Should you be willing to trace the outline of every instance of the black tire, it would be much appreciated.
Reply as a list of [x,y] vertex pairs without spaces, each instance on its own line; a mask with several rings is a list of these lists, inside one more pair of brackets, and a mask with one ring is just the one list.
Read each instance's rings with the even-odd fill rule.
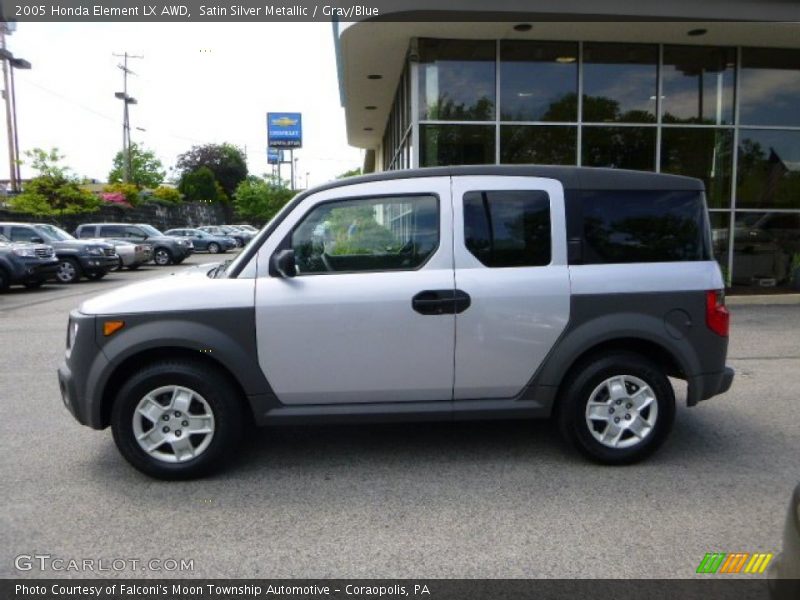
[[24,282],[24,286],[28,289],[38,289],[43,285],[44,281],[42,280],[31,280]]
[[208,244],[207,248],[208,252],[212,254],[216,254],[220,253],[221,249],[220,245],[216,243],[212,242]]
[[3,268],[0,268],[0,293],[7,291],[10,285],[10,277]]
[[159,247],[154,250],[153,256],[153,260],[156,265],[161,266],[167,266],[173,264],[174,260],[171,251],[167,248]]
[[[146,474],[160,479],[175,480],[191,479],[206,475],[219,468],[231,457],[243,435],[244,430],[242,405],[238,398],[239,392],[223,373],[205,364],[184,360],[158,362],[142,368],[128,379],[117,394],[112,410],[111,425],[114,440],[123,457],[135,468]],[[165,462],[148,454],[135,439],[133,420],[137,405],[148,394],[161,387],[171,385],[189,388],[203,397],[210,408],[214,419],[214,433],[208,446],[201,454],[184,462]]]
[[141,265],[139,264],[133,264],[129,266],[128,267],[129,270],[134,271],[138,269]]
[[82,273],[81,267],[75,259],[68,257],[61,259],[56,272],[56,279],[59,283],[68,284],[76,283],[80,280]]
[[107,272],[108,271],[94,271],[86,274],[87,279],[94,281],[96,281],[100,280],[106,276]]
[[[557,411],[557,417],[562,435],[583,454],[596,462],[612,465],[630,464],[642,460],[654,452],[666,439],[671,429],[675,415],[675,401],[673,388],[667,377],[659,367],[638,354],[627,352],[614,352],[607,355],[598,355],[581,362],[567,376],[568,385],[561,395]],[[595,390],[600,390],[594,400],[608,402],[609,414],[605,415],[605,405],[599,408],[605,418],[617,420],[617,427],[626,427],[636,419],[634,402],[620,401],[608,399],[608,388],[600,388],[604,381],[616,376],[625,376],[643,381],[652,390],[656,407],[652,427],[637,441],[632,431],[623,431],[618,443],[631,444],[626,447],[611,447],[595,438],[595,434],[602,436],[614,421],[592,421],[592,431],[586,415],[587,406]],[[636,384],[629,381],[625,384],[624,395],[634,397],[637,388]],[[644,408],[641,413],[646,419],[651,416],[651,408]]]

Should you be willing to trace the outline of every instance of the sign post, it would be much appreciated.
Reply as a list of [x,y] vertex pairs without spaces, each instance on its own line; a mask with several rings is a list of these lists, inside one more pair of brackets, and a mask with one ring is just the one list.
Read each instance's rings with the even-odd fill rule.
[[[291,189],[295,190],[294,163],[293,149],[302,147],[302,117],[301,113],[279,113],[267,112],[267,121],[268,145],[270,149],[289,149],[289,159],[291,174]],[[281,151],[281,155],[277,162],[280,175],[280,164],[285,163]]]

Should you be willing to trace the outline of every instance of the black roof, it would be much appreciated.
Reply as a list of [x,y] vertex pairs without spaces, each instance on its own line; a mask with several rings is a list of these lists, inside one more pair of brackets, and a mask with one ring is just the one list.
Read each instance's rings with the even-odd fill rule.
[[450,176],[515,176],[548,178],[560,181],[565,189],[606,190],[704,190],[704,184],[701,180],[689,177],[631,170],[587,167],[532,165],[481,165],[477,166],[451,166],[388,171],[341,179],[310,189],[310,193],[360,183],[413,178]]

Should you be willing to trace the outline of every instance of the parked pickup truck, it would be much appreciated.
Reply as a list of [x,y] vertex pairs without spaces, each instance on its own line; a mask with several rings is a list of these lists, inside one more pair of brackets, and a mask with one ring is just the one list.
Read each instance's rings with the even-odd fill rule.
[[21,284],[28,288],[37,288],[56,272],[59,262],[52,247],[44,244],[18,243],[12,242],[0,233],[0,293],[6,291],[10,285]]

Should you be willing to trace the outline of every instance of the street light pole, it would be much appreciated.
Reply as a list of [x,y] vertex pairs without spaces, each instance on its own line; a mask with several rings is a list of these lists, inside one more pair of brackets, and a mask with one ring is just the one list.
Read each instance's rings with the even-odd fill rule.
[[16,107],[17,107],[15,91],[15,82],[14,73],[15,69],[31,69],[31,63],[23,59],[13,58],[10,62],[11,96],[12,100],[12,111],[13,119],[14,141],[15,155],[17,159],[15,162],[15,171],[17,186],[21,188],[21,180],[20,153],[18,135],[17,114]]
[[7,57],[9,54],[6,49],[6,42],[5,40],[6,32],[4,23],[0,23],[0,49],[3,55],[2,61],[3,65],[4,94],[8,140],[9,164],[9,172],[11,191],[17,191],[17,179],[16,177],[17,169],[14,140],[14,131],[11,105],[12,101],[10,92],[9,77],[9,67]]

